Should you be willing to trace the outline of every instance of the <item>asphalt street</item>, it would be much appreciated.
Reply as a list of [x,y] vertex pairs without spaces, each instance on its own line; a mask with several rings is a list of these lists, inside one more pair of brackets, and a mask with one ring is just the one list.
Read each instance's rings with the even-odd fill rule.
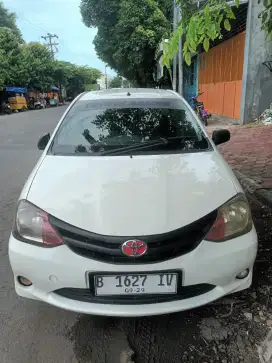
[[[19,298],[15,293],[13,285],[13,278],[8,258],[8,240],[12,225],[18,197],[25,181],[41,154],[36,145],[40,136],[53,130],[66,108],[64,107],[28,112],[0,117],[0,318],[0,363],[137,363],[224,362],[237,362],[258,363],[255,346],[257,341],[263,339],[259,328],[250,329],[241,309],[236,307],[230,297],[224,300],[222,307],[208,306],[192,311],[178,314],[148,318],[124,319],[97,317],[76,314],[52,307],[43,303]],[[265,219],[262,207],[255,207],[261,216],[260,231],[262,230],[261,224]],[[241,304],[246,304],[251,293],[250,289]],[[265,237],[267,233],[265,227],[260,235]]]
[[1,256],[0,265],[0,363],[56,362],[78,362],[73,352],[72,345],[66,333],[76,320],[75,314],[68,313],[33,301],[26,301],[17,297],[14,291],[12,274],[8,258],[8,240],[11,229],[17,201],[21,190],[28,176],[38,159],[41,153],[36,147],[39,137],[43,134],[52,131],[65,110],[64,106],[58,108],[27,112],[0,117],[0,252]]

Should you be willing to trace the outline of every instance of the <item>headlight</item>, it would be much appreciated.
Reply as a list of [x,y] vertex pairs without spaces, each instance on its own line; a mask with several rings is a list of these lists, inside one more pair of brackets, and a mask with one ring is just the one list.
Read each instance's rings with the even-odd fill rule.
[[219,208],[217,218],[214,224],[205,239],[209,241],[218,242],[224,241],[240,236],[249,232],[253,227],[252,217],[249,204],[244,194],[241,193],[236,196],[225,204]]
[[54,228],[50,225],[48,214],[27,201],[21,200],[18,206],[15,224],[13,232],[14,236],[18,239],[22,241],[36,244],[44,247],[61,245],[63,243],[62,240]]

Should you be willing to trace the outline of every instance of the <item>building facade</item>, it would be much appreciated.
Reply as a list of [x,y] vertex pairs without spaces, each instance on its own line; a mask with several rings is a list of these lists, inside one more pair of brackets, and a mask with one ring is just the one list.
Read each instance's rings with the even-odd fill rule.
[[244,61],[245,37],[245,31],[235,36],[214,47],[208,52],[201,53],[198,58],[198,84],[200,92],[204,94],[200,98],[205,104],[205,106],[209,111],[211,113],[235,119],[240,119],[240,113],[242,90],[243,69]]
[[[229,2],[236,16],[236,20],[232,21],[230,33],[224,30],[222,39],[215,40],[208,52],[202,50],[192,59],[192,63],[189,67],[181,59],[183,72],[182,78],[183,82],[183,96],[190,102],[192,97],[203,92],[203,94],[199,99],[205,103],[205,107],[210,112],[217,115],[238,120],[242,125],[251,122],[259,116],[272,102],[272,41],[267,39],[266,33],[261,30],[261,22],[259,15],[263,9],[262,3],[258,4],[258,0],[240,0],[240,5],[237,10],[233,1]],[[179,90],[178,84],[174,84],[173,89]],[[179,74],[176,79],[180,79]]]

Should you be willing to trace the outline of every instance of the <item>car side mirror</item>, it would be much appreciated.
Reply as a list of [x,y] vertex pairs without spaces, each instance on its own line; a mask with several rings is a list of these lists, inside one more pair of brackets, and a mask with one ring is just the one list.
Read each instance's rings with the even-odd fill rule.
[[50,135],[49,133],[47,134],[42,136],[39,140],[37,146],[39,150],[44,150],[46,147],[50,139]]
[[214,130],[212,135],[212,139],[216,146],[221,144],[229,141],[231,136],[230,133],[230,131],[226,129],[217,129],[219,130]]

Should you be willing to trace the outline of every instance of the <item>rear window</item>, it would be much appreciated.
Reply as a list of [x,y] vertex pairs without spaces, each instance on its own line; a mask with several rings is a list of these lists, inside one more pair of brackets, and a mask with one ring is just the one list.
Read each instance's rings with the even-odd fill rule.
[[193,152],[209,150],[211,146],[191,112],[184,102],[178,99],[149,99],[145,100],[133,99],[128,97],[128,99],[89,101],[78,101],[71,109],[61,124],[51,145],[50,152],[56,155],[91,155],[96,156],[126,154],[147,154]]

